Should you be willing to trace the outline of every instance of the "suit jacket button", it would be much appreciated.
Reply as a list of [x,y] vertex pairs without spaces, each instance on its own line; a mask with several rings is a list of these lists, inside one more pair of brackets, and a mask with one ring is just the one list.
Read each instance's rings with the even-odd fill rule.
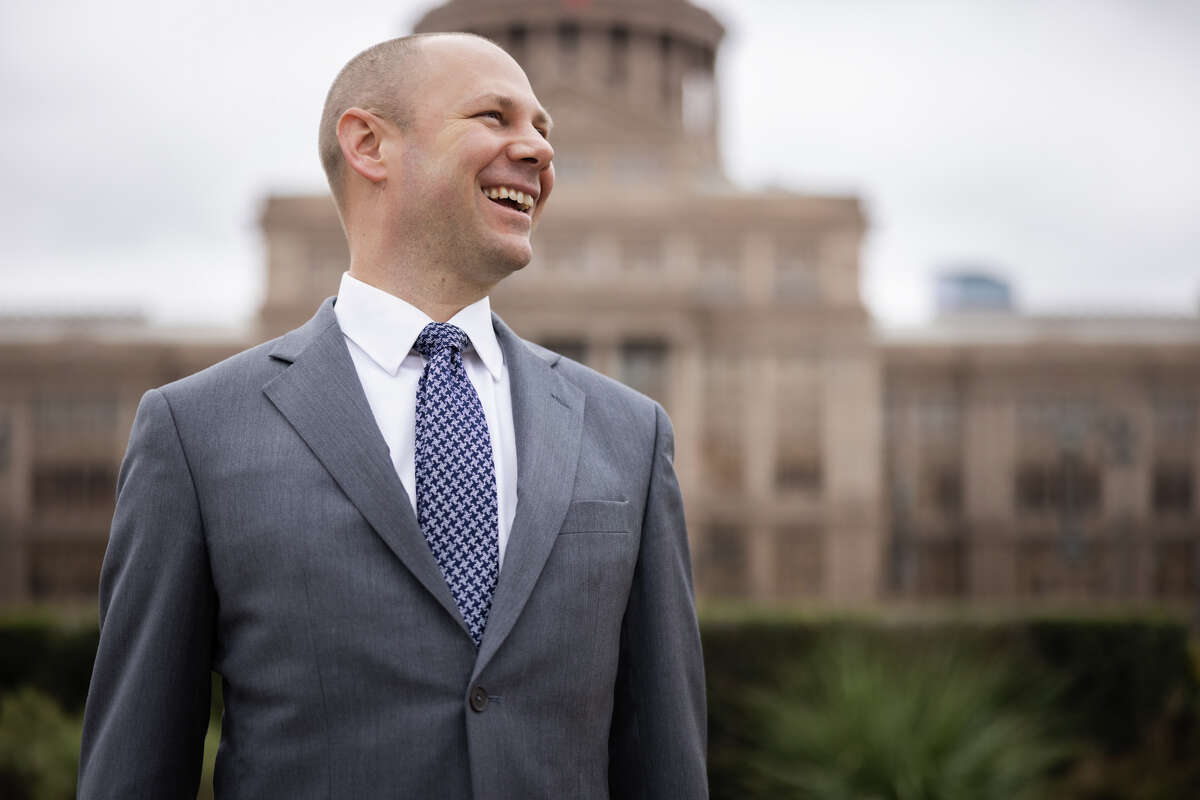
[[480,686],[476,686],[471,690],[469,702],[472,709],[476,712],[480,712],[484,711],[489,701],[489,696],[486,690]]

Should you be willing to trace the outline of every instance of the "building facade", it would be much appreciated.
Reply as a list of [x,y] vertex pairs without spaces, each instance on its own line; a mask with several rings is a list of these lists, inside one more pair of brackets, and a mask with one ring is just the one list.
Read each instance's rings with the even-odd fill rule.
[[[922,602],[1040,603],[1101,598],[1124,602],[1186,602],[1199,594],[1196,482],[1200,333],[1196,321],[1143,320],[1126,327],[1082,319],[1046,323],[1007,313],[989,325],[940,323],[910,334],[878,334],[860,298],[859,253],[867,224],[857,198],[741,190],[725,178],[719,159],[716,62],[723,29],[710,14],[684,0],[450,0],[421,19],[417,30],[469,30],[488,36],[515,54],[555,119],[557,188],[534,242],[534,262],[496,288],[492,304],[517,332],[628,383],[663,403],[676,425],[676,468],[684,491],[698,592],[704,599],[851,606],[899,598]],[[253,331],[200,336],[151,331],[130,321],[27,321],[0,326],[0,602],[68,601],[93,598],[120,458],[140,393],[302,323],[335,288],[349,256],[329,197],[269,197],[260,220],[267,245],[267,292]]]
[[1056,603],[1191,607],[1200,589],[1200,435],[1200,318],[1040,317],[985,313],[945,317],[926,327],[885,337],[881,343],[885,374],[885,465],[890,523],[887,590],[892,595],[916,599],[965,598],[980,602]]
[[86,318],[30,319],[0,319],[0,605],[45,602],[70,604],[95,601],[100,564],[105,549],[119,467],[140,397],[147,389],[195,372],[245,347],[247,336],[230,331],[155,331],[136,318]]

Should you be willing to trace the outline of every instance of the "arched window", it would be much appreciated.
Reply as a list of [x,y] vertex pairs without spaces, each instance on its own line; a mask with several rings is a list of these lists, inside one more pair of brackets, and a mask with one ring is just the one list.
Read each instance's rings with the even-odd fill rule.
[[616,85],[623,84],[627,78],[630,31],[626,26],[616,25],[609,29],[609,63],[608,80],[610,85]]

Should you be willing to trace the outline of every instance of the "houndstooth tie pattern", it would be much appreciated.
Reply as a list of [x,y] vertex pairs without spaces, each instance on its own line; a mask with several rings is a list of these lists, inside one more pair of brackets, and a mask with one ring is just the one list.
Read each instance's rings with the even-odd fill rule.
[[461,352],[470,343],[464,330],[447,323],[429,323],[422,331],[413,346],[427,361],[418,385],[415,408],[415,471],[418,520],[426,540],[437,561],[477,648],[480,643],[489,613],[498,574],[498,507],[493,455],[486,419],[478,396],[465,371]]

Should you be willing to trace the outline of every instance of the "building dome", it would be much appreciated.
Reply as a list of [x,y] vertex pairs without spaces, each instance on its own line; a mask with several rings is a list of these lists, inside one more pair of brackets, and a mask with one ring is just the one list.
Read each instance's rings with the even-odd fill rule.
[[722,182],[717,135],[719,106],[715,78],[715,56],[725,29],[710,13],[683,0],[452,0],[428,12],[415,26],[415,32],[466,31],[484,35],[509,51],[525,69],[539,97],[555,118],[556,168],[574,186],[604,183],[659,185]]

